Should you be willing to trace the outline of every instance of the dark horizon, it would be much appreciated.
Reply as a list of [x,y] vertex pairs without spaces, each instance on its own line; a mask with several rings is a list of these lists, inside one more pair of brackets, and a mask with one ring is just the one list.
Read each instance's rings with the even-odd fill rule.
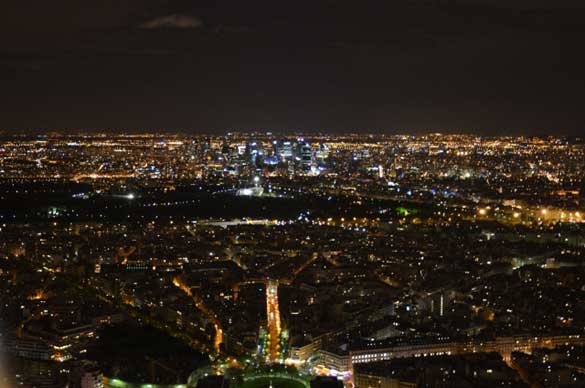
[[441,135],[446,136],[450,135],[473,136],[484,138],[526,137],[531,138],[565,138],[579,141],[585,138],[581,133],[568,131],[531,131],[527,129],[514,129],[514,133],[510,133],[510,128],[493,131],[482,132],[482,130],[445,129],[441,130],[419,129],[369,129],[343,130],[327,129],[279,128],[275,129],[267,128],[233,128],[200,130],[192,128],[29,128],[25,129],[11,128],[0,128],[0,137],[21,137],[50,136],[54,135],[65,136],[99,135],[97,134],[124,136],[152,135],[169,136],[224,136],[234,132],[241,135],[268,134],[283,138],[299,136],[339,136],[350,135],[373,136],[413,136],[417,137],[433,135]]
[[64,0],[50,3],[35,1],[27,7],[11,0],[0,18],[0,82],[0,127],[25,131],[36,128],[188,128],[194,132],[222,131],[240,128],[310,128],[327,131],[388,131],[395,127],[404,130],[475,132],[481,135],[516,134],[581,134],[585,115],[583,100],[585,61],[580,47],[585,33],[584,4],[573,1],[514,1],[486,0],[369,2],[361,5],[343,1],[303,2],[287,5],[259,1],[243,4],[228,2],[158,2],[146,0],[108,1],[101,6],[82,8],[74,1]]

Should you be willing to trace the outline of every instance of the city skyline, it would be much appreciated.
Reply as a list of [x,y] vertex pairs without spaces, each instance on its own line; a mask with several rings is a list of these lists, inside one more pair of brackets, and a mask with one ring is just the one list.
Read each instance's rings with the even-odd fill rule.
[[580,387],[585,381],[582,369],[585,351],[584,258],[585,140],[579,138],[519,136],[487,137],[453,134],[408,135],[309,133],[294,136],[270,132],[230,132],[202,135],[186,133],[68,133],[22,134],[15,132],[0,135],[0,359],[0,385],[45,388],[267,388],[493,387],[501,385],[523,388],[536,384],[549,388]]
[[0,388],[585,388],[585,126],[585,0],[99,0],[3,0],[0,15]]

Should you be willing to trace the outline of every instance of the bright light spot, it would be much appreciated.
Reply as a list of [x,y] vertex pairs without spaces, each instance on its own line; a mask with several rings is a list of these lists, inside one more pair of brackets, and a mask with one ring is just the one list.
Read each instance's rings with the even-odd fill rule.
[[516,212],[513,214],[514,218],[519,218],[520,217],[520,213],[518,212]]
[[487,214],[487,210],[484,208],[480,209],[479,210],[479,214],[481,215],[485,215]]
[[255,176],[253,180],[254,180],[255,183],[258,183],[260,181],[260,177],[256,176]]
[[126,194],[126,198],[131,200],[135,198],[135,195],[132,193],[131,193],[127,195]]
[[546,215],[548,211],[546,210],[548,209],[542,209],[541,212],[543,215]]

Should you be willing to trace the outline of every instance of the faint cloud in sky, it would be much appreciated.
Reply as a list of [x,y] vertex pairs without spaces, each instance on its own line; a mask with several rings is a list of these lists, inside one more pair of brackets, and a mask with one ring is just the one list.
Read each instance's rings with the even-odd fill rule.
[[166,29],[170,28],[183,29],[194,29],[201,28],[203,25],[200,19],[192,16],[186,15],[174,14],[172,15],[164,16],[160,17],[141,23],[138,27],[145,29]]

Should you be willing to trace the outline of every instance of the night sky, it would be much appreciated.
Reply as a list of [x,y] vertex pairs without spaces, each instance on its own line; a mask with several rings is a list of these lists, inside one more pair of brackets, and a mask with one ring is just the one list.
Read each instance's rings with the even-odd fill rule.
[[17,129],[107,128],[218,131],[233,129],[313,130],[380,132],[454,131],[487,134],[585,134],[585,0],[457,0],[313,1],[131,0],[4,0],[0,17],[0,128]]

